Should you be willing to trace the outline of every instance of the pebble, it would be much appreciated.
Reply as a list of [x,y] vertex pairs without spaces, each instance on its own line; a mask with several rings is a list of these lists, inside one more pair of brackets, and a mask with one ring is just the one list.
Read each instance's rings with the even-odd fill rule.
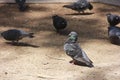
[[6,75],[9,73],[5,72],[5,76]]

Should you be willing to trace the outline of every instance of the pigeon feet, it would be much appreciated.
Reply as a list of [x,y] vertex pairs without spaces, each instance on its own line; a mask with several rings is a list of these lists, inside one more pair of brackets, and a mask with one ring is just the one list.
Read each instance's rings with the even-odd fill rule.
[[72,61],[68,62],[74,65],[76,65],[76,61],[74,60],[70,60]]

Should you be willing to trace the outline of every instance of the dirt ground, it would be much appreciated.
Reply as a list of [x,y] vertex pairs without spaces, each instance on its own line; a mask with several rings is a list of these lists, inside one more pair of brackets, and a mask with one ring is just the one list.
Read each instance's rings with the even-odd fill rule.
[[[85,15],[80,14],[79,16],[76,12],[62,7],[65,4],[29,4],[30,7],[28,11],[24,12],[19,12],[16,5],[14,4],[0,4],[0,32],[4,31],[5,30],[16,28],[17,29],[21,29],[27,31],[34,32],[36,37],[32,39],[26,38],[20,41],[21,46],[20,44],[19,46],[12,45],[1,37],[0,38],[0,80],[120,80],[120,47],[117,45],[111,44],[108,39],[107,32],[108,22],[107,24],[106,18],[106,14],[110,12],[112,13],[119,14],[120,16],[120,7],[109,5],[98,3],[92,3],[94,7],[95,8],[91,11],[87,10]],[[67,39],[67,35],[70,31],[76,31],[79,35],[79,41],[80,45],[87,54],[94,64],[94,68],[89,68],[89,67],[73,65],[68,62],[72,59],[70,57],[66,55],[63,49],[63,45],[66,39]],[[64,17],[68,22],[68,25],[66,29],[67,33],[67,34],[62,34],[61,35],[56,33],[54,28],[52,24],[52,20],[51,17],[53,14],[57,14]]]

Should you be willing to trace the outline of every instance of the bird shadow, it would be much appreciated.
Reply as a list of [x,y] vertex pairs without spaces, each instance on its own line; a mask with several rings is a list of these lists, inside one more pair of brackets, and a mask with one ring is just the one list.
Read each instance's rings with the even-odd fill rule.
[[71,31],[66,29],[67,30],[62,30],[58,32],[57,33],[64,36],[68,35]]
[[93,12],[87,12],[85,13],[78,13],[66,14],[64,15],[91,15],[95,13]]
[[[93,65],[89,66],[84,63],[80,62],[75,62],[74,65],[80,66],[87,67],[91,68],[95,66]],[[71,62],[72,61],[68,62],[71,63]]]
[[113,45],[120,46],[120,43],[112,43]]
[[24,6],[25,4],[25,10],[19,10],[19,7],[17,3],[6,3],[7,8],[8,7],[12,7],[14,4],[16,8],[21,12],[26,12],[30,10],[30,6],[29,5],[25,3]]
[[32,6],[34,5],[30,5],[30,9],[28,10],[37,11],[46,11],[50,10],[46,7],[40,6],[34,6],[36,5]]
[[11,45],[15,46],[19,46],[30,47],[38,48],[39,46],[26,43],[20,42],[19,43],[15,42],[14,43],[12,42],[7,42],[5,43]]

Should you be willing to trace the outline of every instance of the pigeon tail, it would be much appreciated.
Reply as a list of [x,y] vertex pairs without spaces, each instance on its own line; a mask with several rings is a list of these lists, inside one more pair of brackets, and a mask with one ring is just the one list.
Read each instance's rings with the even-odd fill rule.
[[91,67],[95,67],[94,66],[93,64],[88,64],[90,65],[86,65],[91,68]]
[[29,33],[29,38],[33,38],[34,37],[34,33]]
[[88,3],[88,9],[90,10],[94,9],[93,8],[92,4]]

